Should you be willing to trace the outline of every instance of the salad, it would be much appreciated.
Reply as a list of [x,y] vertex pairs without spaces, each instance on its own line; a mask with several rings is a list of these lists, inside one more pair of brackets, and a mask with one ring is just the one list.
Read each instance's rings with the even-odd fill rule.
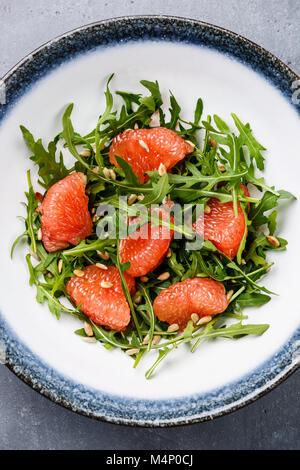
[[[31,285],[36,286],[38,303],[47,303],[50,311],[59,319],[62,313],[72,315],[84,323],[75,333],[89,343],[99,343],[107,349],[118,348],[133,359],[133,366],[137,366],[146,353],[157,351],[157,358],[145,375],[148,380],[167,355],[185,342],[194,354],[202,341],[220,337],[238,339],[248,335],[262,335],[270,326],[266,324],[249,324],[243,311],[245,307],[257,307],[269,302],[273,293],[261,284],[261,278],[269,272],[273,264],[267,260],[267,252],[285,250],[288,242],[277,234],[277,207],[283,199],[295,199],[291,193],[268,185],[258,172],[264,171],[264,148],[255,138],[249,124],[245,124],[233,113],[229,124],[216,115],[203,117],[203,101],[198,99],[190,122],[181,118],[181,107],[170,91],[170,108],[166,113],[158,82],[141,81],[145,94],[116,91],[117,106],[110,90],[111,75],[105,90],[106,108],[91,131],[82,136],[74,130],[71,118],[73,103],[66,107],[62,120],[62,131],[46,146],[22,125],[20,130],[31,153],[30,159],[38,168],[39,182],[33,181],[27,171],[26,214],[24,231],[13,244],[12,253],[20,240],[26,238],[30,249],[26,257]],[[65,163],[71,154],[73,161],[71,168]]]

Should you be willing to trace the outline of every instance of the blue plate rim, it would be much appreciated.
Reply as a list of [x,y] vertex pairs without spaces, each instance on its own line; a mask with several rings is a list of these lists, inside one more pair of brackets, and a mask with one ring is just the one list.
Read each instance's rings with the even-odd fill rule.
[[[5,321],[0,312],[0,340],[6,341],[8,358],[6,366],[27,384],[51,400],[83,415],[119,424],[157,427],[187,424],[203,421],[227,414],[252,402],[274,388],[282,382],[299,367],[300,363],[292,360],[294,354],[298,351],[300,336],[300,328],[274,356],[258,368],[245,376],[248,381],[254,373],[258,373],[264,378],[268,371],[272,371],[273,377],[253,392],[241,394],[228,404],[220,399],[220,406],[199,413],[199,397],[184,397],[185,402],[194,399],[193,408],[198,408],[198,413],[170,417],[165,409],[169,404],[164,400],[148,400],[128,398],[108,395],[117,401],[113,405],[117,405],[112,414],[97,413],[93,403],[92,409],[87,408],[84,394],[87,390],[80,390],[80,397],[70,398],[70,387],[78,388],[78,384],[51,368],[31,352],[16,336]],[[175,21],[179,24],[201,28],[204,31],[225,36],[227,40],[247,46],[252,53],[263,57],[282,73],[281,77],[268,77],[286,96],[288,88],[291,96],[291,87],[281,87],[280,83],[284,76],[290,84],[299,78],[294,72],[279,59],[260,46],[242,36],[218,26],[192,19],[182,17],[158,15],[144,15],[142,16],[127,16],[108,19],[82,26],[52,39],[29,54],[7,72],[1,81],[8,83],[14,76],[18,72],[37,56],[47,50],[51,52],[51,48],[63,41],[73,37],[77,34],[86,33],[96,28],[113,24],[119,27],[122,23],[142,23],[153,22],[152,26],[158,21],[169,25]],[[145,412],[145,403],[148,407],[150,402],[161,404],[161,413],[160,417],[140,418],[138,413],[135,418],[126,418],[127,410],[123,416],[119,408],[141,406]],[[11,107],[29,89],[27,84],[18,95],[4,108],[0,106],[0,121],[9,112]],[[49,377],[53,380],[54,375],[62,382],[69,394],[65,395],[61,389],[53,390]],[[98,406],[107,403],[107,396],[100,391]],[[237,57],[235,51],[226,53],[243,62],[245,58]],[[238,386],[245,378],[230,384],[227,387]],[[177,408],[181,399],[173,399],[173,407]],[[200,394],[200,396],[212,397],[214,391],[208,394]],[[221,394],[225,392],[226,386],[218,389]],[[34,375],[37,371],[43,375],[39,378]],[[86,50],[76,52],[73,56],[86,52]],[[300,115],[300,107],[295,105],[295,108]],[[34,77],[34,82],[42,76]],[[246,61],[247,65],[252,67],[251,63]],[[279,366],[279,358],[283,361]],[[98,391],[92,391],[96,396]],[[176,41],[181,39],[172,38]]]

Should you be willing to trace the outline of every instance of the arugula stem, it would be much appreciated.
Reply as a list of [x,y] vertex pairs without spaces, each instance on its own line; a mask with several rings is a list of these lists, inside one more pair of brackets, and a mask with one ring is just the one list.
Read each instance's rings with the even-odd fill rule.
[[146,302],[147,310],[150,316],[150,324],[149,333],[148,331],[149,337],[148,350],[149,352],[152,346],[153,334],[155,326],[155,318],[156,318],[154,313],[152,303],[147,289],[141,284],[138,285],[138,290],[140,291],[144,298]]
[[133,319],[140,341],[142,341],[142,335],[140,329],[139,323],[138,323],[133,303],[127,284],[125,278],[121,265],[119,249],[119,239],[117,239],[117,265],[119,272],[121,280],[124,293],[127,301],[129,305],[130,309]]
[[30,171],[29,169],[27,172],[27,179],[29,190],[28,215],[27,219],[28,229],[28,234],[31,241],[31,247],[32,251],[36,254],[37,252],[37,247],[34,229],[33,226],[33,211],[35,210],[36,206],[29,202],[35,197],[31,180]]

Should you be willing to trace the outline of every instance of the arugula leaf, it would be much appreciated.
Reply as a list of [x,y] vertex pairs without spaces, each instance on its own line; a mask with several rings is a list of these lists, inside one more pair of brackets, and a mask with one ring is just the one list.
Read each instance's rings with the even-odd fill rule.
[[244,293],[240,294],[236,301],[236,304],[241,308],[243,308],[253,306],[257,307],[265,304],[271,300],[271,297],[268,295],[254,292],[248,293]]
[[140,83],[146,88],[150,91],[152,97],[155,102],[157,107],[160,107],[163,103],[163,102],[160,90],[159,85],[157,81],[153,82],[145,80],[141,80]]
[[172,92],[170,92],[170,102],[171,106],[169,109],[171,118],[170,121],[166,126],[167,127],[175,131],[176,130],[176,126],[180,115],[181,109]]
[[57,162],[56,155],[57,145],[55,141],[50,142],[48,146],[48,152],[43,145],[41,139],[35,141],[33,135],[24,126],[20,126],[26,144],[33,154],[30,158],[39,168],[38,173],[41,179],[39,182],[45,189],[49,189],[53,184],[67,176],[71,172],[64,166],[63,155],[61,151]]
[[240,137],[241,145],[247,145],[250,154],[250,158],[255,159],[257,167],[260,171],[264,169],[264,158],[260,152],[266,150],[254,137],[249,124],[244,125],[234,113],[232,116],[236,126],[240,133]]

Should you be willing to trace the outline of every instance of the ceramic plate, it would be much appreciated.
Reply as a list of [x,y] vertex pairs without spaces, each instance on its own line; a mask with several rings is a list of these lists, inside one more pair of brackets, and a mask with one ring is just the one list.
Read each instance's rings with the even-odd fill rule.
[[182,107],[184,117],[190,117],[198,96],[203,98],[206,113],[215,113],[227,119],[233,111],[245,122],[250,122],[258,139],[267,147],[266,179],[277,187],[286,189],[297,195],[299,185],[300,123],[296,76],[274,56],[247,40],[217,27],[191,20],[167,17],[135,17],[109,20],[84,27],[51,41],[27,57],[5,76],[1,86],[0,124],[1,178],[1,232],[0,255],[1,259],[0,338],[5,349],[7,366],[32,387],[56,402],[85,415],[118,423],[161,426],[195,422],[224,414],[252,401],[276,385],[299,365],[300,323],[298,293],[298,257],[300,206],[297,202],[291,204],[281,219],[280,231],[289,241],[287,252],[272,254],[275,267],[265,281],[267,287],[281,294],[265,306],[247,311],[251,323],[270,323],[271,327],[262,337],[248,337],[237,342],[223,339],[203,344],[195,355],[181,348],[165,360],[158,374],[148,381],[143,374],[154,358],[150,355],[138,369],[133,369],[131,358],[118,351],[108,351],[99,344],[90,346],[73,333],[80,325],[75,319],[64,316],[59,321],[35,301],[35,290],[29,287],[23,249],[18,247],[14,260],[10,261],[9,250],[12,242],[22,229],[22,223],[15,217],[23,213],[19,202],[23,200],[26,188],[25,173],[30,165],[28,154],[18,128],[20,122],[46,142],[60,130],[60,121],[63,110],[68,103],[75,102],[73,121],[77,130],[83,134],[90,129],[104,106],[103,89],[108,76],[113,71],[112,89],[140,90],[139,79],[158,80],[164,95],[171,89]]

